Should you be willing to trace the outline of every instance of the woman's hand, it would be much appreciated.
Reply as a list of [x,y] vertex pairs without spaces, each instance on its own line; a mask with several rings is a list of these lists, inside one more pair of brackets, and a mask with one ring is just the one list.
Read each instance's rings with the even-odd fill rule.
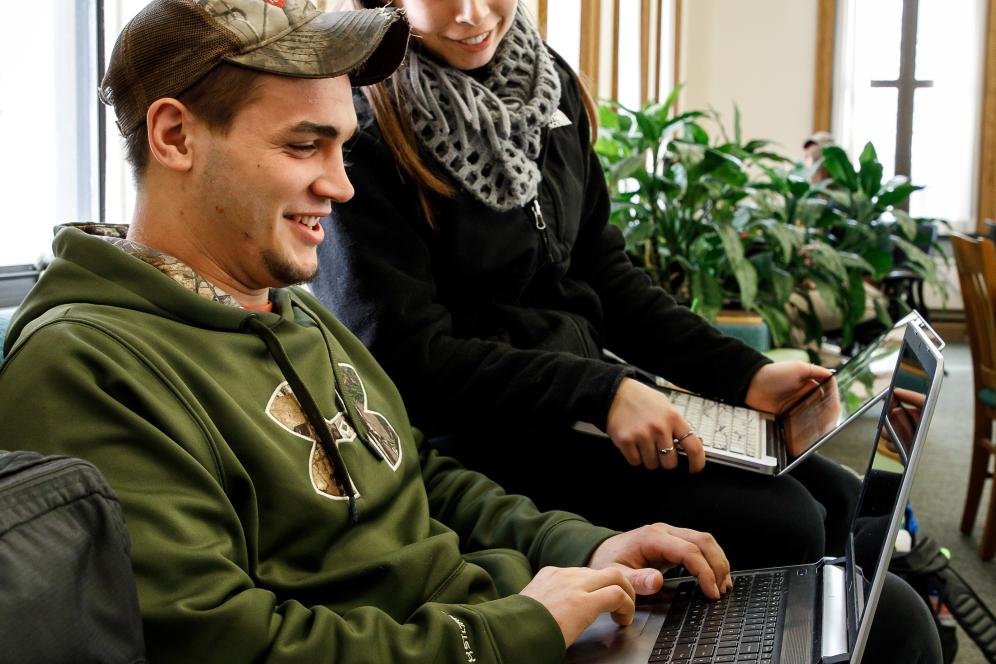
[[752,377],[746,397],[746,405],[757,410],[775,414],[779,413],[818,384],[831,376],[833,372],[820,366],[808,363],[794,361],[773,363],[762,366]]
[[701,440],[692,431],[692,427],[674,407],[663,393],[630,378],[624,378],[620,384],[609,410],[606,431],[615,445],[631,465],[642,465],[648,469],[664,468],[670,470],[677,466],[677,440],[689,461],[690,473],[700,472],[705,464],[705,455]]

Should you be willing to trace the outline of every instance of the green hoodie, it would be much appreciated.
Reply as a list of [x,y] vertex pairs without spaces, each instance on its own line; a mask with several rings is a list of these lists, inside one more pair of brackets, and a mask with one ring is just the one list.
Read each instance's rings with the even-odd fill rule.
[[558,662],[564,657],[564,642],[556,622],[542,605],[517,593],[539,567],[583,565],[596,546],[612,533],[565,512],[539,513],[525,497],[507,495],[494,483],[429,450],[411,427],[396,388],[359,342],[302,288],[271,290],[274,313],[244,311],[180,263],[157,267],[105,240],[69,227],[56,235],[54,260],[14,317],[6,342],[7,361],[0,368],[0,411],[5,447],[79,456],[98,465],[121,500],[131,541],[146,639],[151,661],[438,662]]

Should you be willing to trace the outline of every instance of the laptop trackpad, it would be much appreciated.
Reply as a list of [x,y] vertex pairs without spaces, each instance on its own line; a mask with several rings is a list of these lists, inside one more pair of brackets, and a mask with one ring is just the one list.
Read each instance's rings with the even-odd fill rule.
[[666,606],[638,606],[632,623],[624,628],[614,623],[609,614],[602,614],[578,639],[568,650],[565,662],[571,664],[587,662],[646,662],[653,644],[656,640],[666,615]]

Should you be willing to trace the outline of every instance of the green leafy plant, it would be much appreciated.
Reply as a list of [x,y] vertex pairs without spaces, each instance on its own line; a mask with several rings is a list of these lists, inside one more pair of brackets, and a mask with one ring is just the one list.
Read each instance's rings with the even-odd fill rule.
[[[885,263],[885,246],[901,249],[906,261],[930,282],[937,282],[930,257],[915,246],[918,223],[894,208],[918,188],[898,178],[882,184],[882,168],[870,146],[863,152],[860,170],[856,171],[839,148],[828,148],[823,158],[832,179],[812,184],[818,164],[806,170],[770,149],[768,141],[742,139],[739,110],[735,112],[733,138],[729,137],[715,112],[671,113],[680,87],[663,102],[632,110],[610,101],[600,106],[600,130],[596,146],[612,195],[611,221],[622,230],[629,251],[656,283],[710,319],[724,306],[735,306],[760,314],[768,325],[775,345],[788,344],[793,321],[801,322],[807,340],[821,339],[824,333],[812,302],[815,292],[829,309],[841,312],[843,343],[850,344],[855,326],[865,311],[864,279],[881,278],[895,263]],[[712,137],[706,129],[707,122],[719,127]]]
[[949,225],[945,220],[913,218],[901,207],[913,192],[920,190],[921,186],[910,184],[906,177],[898,176],[883,182],[883,169],[872,144],[867,142],[858,160],[859,170],[855,169],[843,150],[833,145],[823,149],[823,162],[832,179],[823,190],[833,202],[833,212],[826,230],[830,241],[837,246],[859,254],[871,264],[873,279],[880,280],[893,270],[900,268],[908,270],[943,291],[944,287],[937,274],[935,262],[924,249],[938,248],[930,232],[930,224]]

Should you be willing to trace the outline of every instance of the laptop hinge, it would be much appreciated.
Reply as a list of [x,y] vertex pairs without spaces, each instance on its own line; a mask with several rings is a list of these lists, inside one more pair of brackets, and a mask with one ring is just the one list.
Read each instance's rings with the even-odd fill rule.
[[820,640],[820,661],[824,664],[846,661],[848,656],[846,577],[845,570],[837,564],[844,559],[826,560],[821,567],[821,587],[822,591]]

